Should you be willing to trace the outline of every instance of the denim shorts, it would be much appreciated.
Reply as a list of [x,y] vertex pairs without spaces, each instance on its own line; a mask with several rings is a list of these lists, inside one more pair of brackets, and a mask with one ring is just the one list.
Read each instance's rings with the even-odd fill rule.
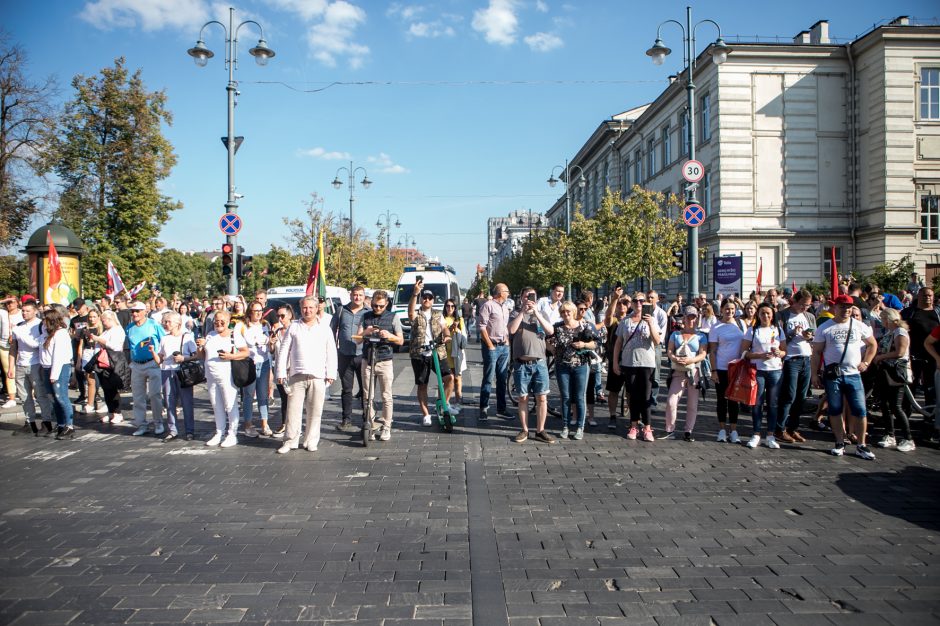
[[543,396],[548,394],[550,385],[548,369],[544,359],[532,362],[515,362],[513,372],[514,382],[518,390],[520,395],[530,395]]
[[852,416],[861,418],[867,416],[865,400],[865,392],[860,374],[843,375],[834,380],[824,380],[824,384],[828,406],[828,415],[833,416],[841,415],[843,411],[843,395],[848,405]]

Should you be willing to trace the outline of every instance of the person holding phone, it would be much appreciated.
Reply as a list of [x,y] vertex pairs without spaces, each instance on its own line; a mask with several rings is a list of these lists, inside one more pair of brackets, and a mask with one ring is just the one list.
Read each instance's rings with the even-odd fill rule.
[[654,441],[649,414],[652,375],[655,370],[655,347],[660,341],[659,327],[653,319],[651,305],[647,304],[646,295],[642,292],[635,292],[631,315],[619,323],[614,351],[614,371],[618,376],[622,375],[629,395],[631,425],[627,438],[633,440],[637,439],[639,432],[638,427],[642,421],[643,427],[642,440],[649,442]]
[[204,445],[209,446],[231,447],[237,444],[237,432],[239,417],[237,400],[238,396],[238,389],[232,381],[231,361],[249,358],[250,354],[247,342],[240,332],[235,332],[230,328],[231,314],[227,311],[216,311],[213,323],[215,329],[205,337],[195,340],[198,347],[197,357],[205,360],[206,379],[210,401],[212,405],[216,426],[216,432]]
[[[165,432],[163,421],[162,384],[161,371],[155,359],[156,352],[165,333],[162,327],[147,316],[147,306],[142,302],[134,302],[130,307],[133,322],[127,327],[126,332],[130,353],[131,383],[133,402],[134,425],[138,428],[131,434],[141,436],[148,432],[150,423],[154,423],[154,434],[159,436]],[[150,403],[152,418],[149,423],[146,414],[148,398]]]

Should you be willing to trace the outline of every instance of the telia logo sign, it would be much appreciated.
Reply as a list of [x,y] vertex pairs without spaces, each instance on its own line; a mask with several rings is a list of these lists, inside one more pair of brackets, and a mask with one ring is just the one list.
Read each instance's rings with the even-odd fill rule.
[[714,296],[719,297],[726,297],[736,293],[741,294],[743,274],[742,257],[738,256],[731,256],[727,257],[717,257],[713,259],[714,267]]

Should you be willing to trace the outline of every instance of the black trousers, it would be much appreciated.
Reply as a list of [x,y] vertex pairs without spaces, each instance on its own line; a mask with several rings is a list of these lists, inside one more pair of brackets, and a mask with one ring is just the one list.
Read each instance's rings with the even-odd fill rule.
[[357,381],[360,389],[362,388],[361,370],[362,356],[351,356],[340,354],[338,356],[338,374],[341,384],[342,389],[341,394],[342,419],[349,422],[352,418],[353,384],[354,380]]

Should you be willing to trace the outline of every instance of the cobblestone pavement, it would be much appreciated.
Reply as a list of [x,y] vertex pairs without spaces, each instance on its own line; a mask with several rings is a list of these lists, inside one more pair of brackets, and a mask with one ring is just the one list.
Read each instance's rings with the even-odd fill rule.
[[[235,449],[206,448],[200,441],[164,444],[152,437],[131,437],[132,427],[83,423],[74,441],[9,435],[19,417],[5,414],[0,440],[0,624],[212,623],[266,624],[301,621],[314,624],[532,626],[603,624],[695,625],[940,624],[940,451],[923,447],[911,454],[879,450],[876,462],[828,456],[829,437],[778,450],[715,443],[714,405],[707,401],[696,431],[697,441],[631,441],[602,427],[590,429],[582,441],[512,443],[519,422],[496,417],[480,425],[474,406],[466,406],[457,431],[450,435],[419,426],[409,363],[396,356],[396,425],[392,440],[363,449],[356,438],[334,431],[340,403],[328,401],[320,450],[276,455],[277,440],[241,438]],[[212,422],[204,396],[196,402],[200,435],[207,439]],[[475,399],[480,367],[476,352],[466,379],[467,397]]]

